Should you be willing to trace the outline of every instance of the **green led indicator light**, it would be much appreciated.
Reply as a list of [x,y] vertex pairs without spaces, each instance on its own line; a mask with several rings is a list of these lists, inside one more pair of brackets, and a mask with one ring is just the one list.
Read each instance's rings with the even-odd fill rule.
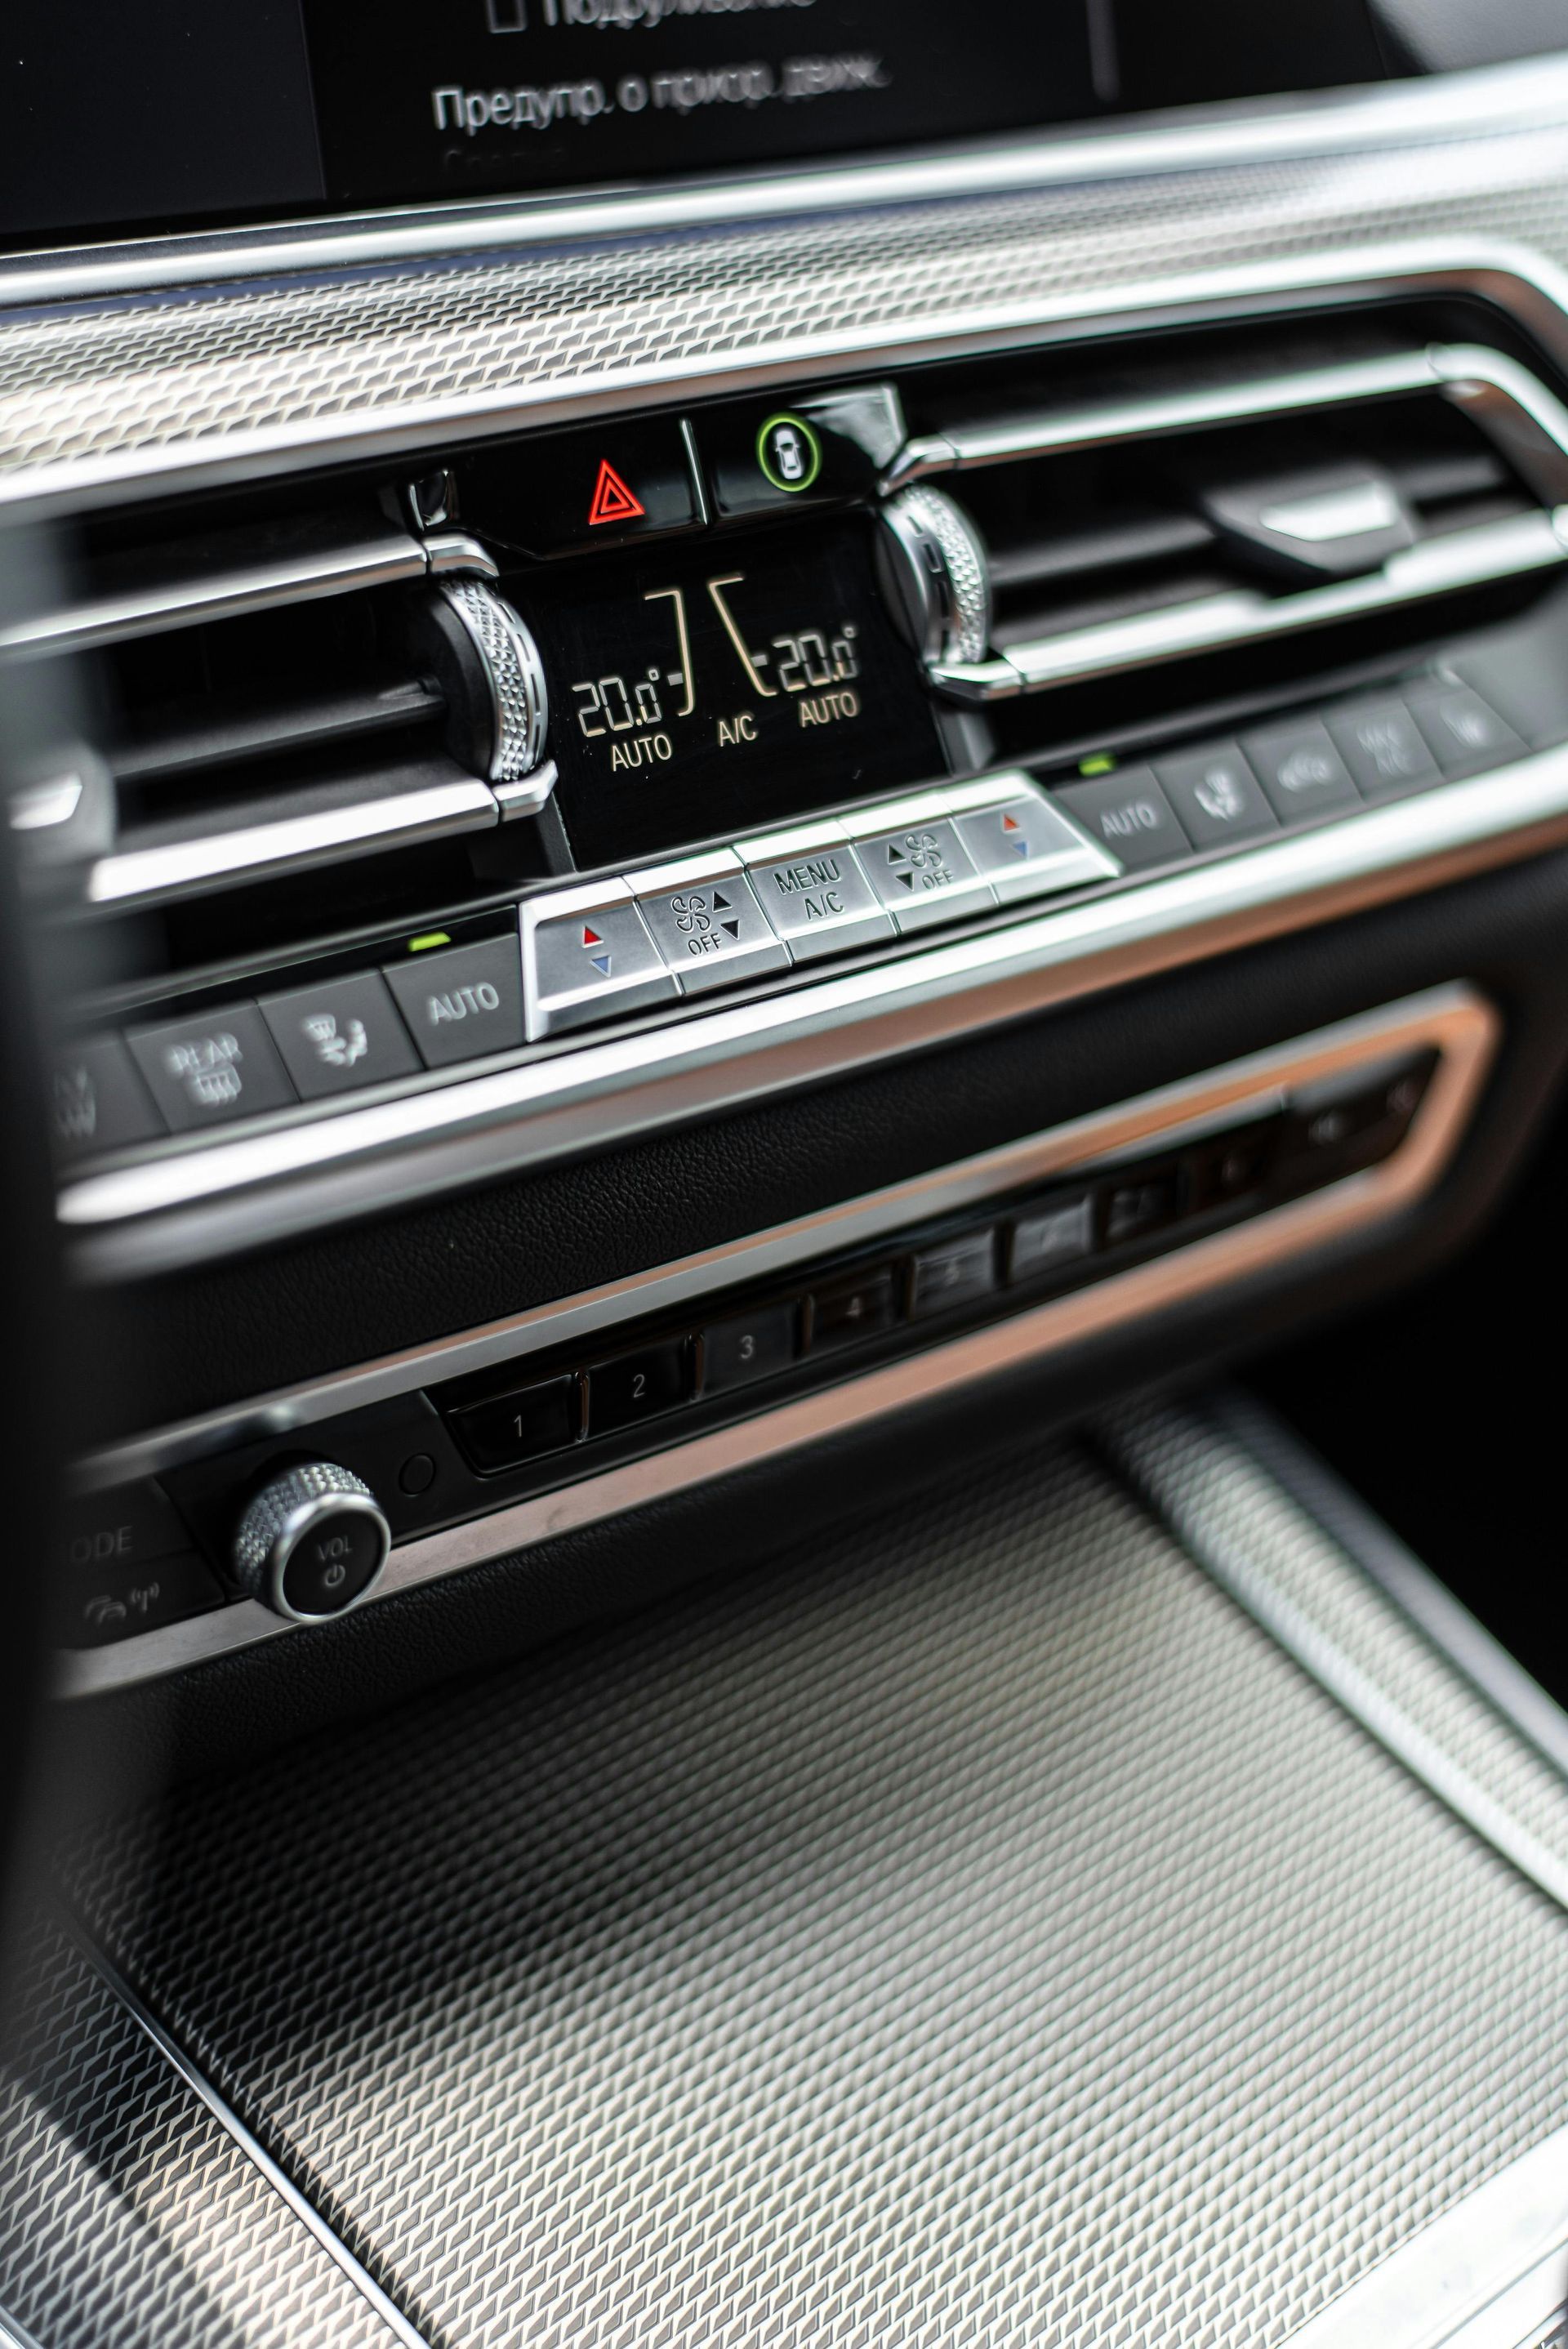
[[420,935],[409,940],[407,950],[411,953],[418,953],[451,944],[450,934],[444,931],[438,931]]
[[786,411],[769,417],[759,429],[756,444],[758,463],[769,484],[781,492],[795,495],[810,490],[821,471],[822,450],[819,435],[804,419]]
[[1095,777],[1109,773],[1115,771],[1118,762],[1113,757],[1101,755],[1086,759],[1079,762],[1078,772],[1085,777]]

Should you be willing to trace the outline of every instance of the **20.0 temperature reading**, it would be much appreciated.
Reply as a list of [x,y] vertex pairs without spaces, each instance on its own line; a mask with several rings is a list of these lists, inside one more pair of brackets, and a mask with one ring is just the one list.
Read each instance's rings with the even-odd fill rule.
[[[642,599],[646,606],[664,606],[668,627],[663,659],[652,662],[638,676],[616,671],[572,684],[577,726],[585,740],[634,736],[613,750],[613,764],[631,766],[666,761],[675,754],[666,724],[698,713],[698,688],[693,647],[694,630],[684,587],[648,590]],[[859,698],[850,688],[860,674],[857,625],[847,620],[835,631],[812,628],[773,635],[766,647],[749,643],[737,611],[733,591],[746,587],[745,574],[717,575],[704,583],[709,611],[707,625],[710,638],[715,620],[749,696],[762,702],[799,697],[799,724],[805,725],[859,716]],[[755,740],[755,721],[750,712],[717,709],[712,710],[718,742]]]

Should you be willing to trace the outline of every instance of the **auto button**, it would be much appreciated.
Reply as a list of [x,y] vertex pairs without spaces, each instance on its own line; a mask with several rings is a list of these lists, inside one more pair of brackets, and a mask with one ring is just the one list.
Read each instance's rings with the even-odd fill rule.
[[514,1047],[524,1041],[521,964],[515,931],[445,953],[428,953],[383,971],[427,1066],[436,1069]]

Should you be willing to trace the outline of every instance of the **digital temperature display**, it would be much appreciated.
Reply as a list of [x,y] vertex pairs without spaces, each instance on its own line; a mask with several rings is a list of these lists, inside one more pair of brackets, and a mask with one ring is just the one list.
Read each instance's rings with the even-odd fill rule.
[[591,867],[741,831],[944,771],[935,728],[913,653],[893,629],[875,585],[867,523],[859,519],[825,531],[734,540],[720,535],[635,559],[552,572],[534,595],[521,579],[507,583],[544,651],[551,693],[550,750],[560,769],[558,799],[578,863]]

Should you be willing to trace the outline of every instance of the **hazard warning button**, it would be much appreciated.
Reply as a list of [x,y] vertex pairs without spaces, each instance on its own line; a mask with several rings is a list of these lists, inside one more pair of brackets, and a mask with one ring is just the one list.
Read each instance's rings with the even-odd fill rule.
[[678,419],[657,419],[537,437],[523,444],[503,445],[473,453],[458,471],[463,526],[482,538],[542,557],[575,553],[635,538],[659,536],[698,527],[705,517],[687,439]]
[[530,1040],[675,999],[677,988],[625,882],[616,879],[550,895],[521,905],[521,931],[529,1034]]

